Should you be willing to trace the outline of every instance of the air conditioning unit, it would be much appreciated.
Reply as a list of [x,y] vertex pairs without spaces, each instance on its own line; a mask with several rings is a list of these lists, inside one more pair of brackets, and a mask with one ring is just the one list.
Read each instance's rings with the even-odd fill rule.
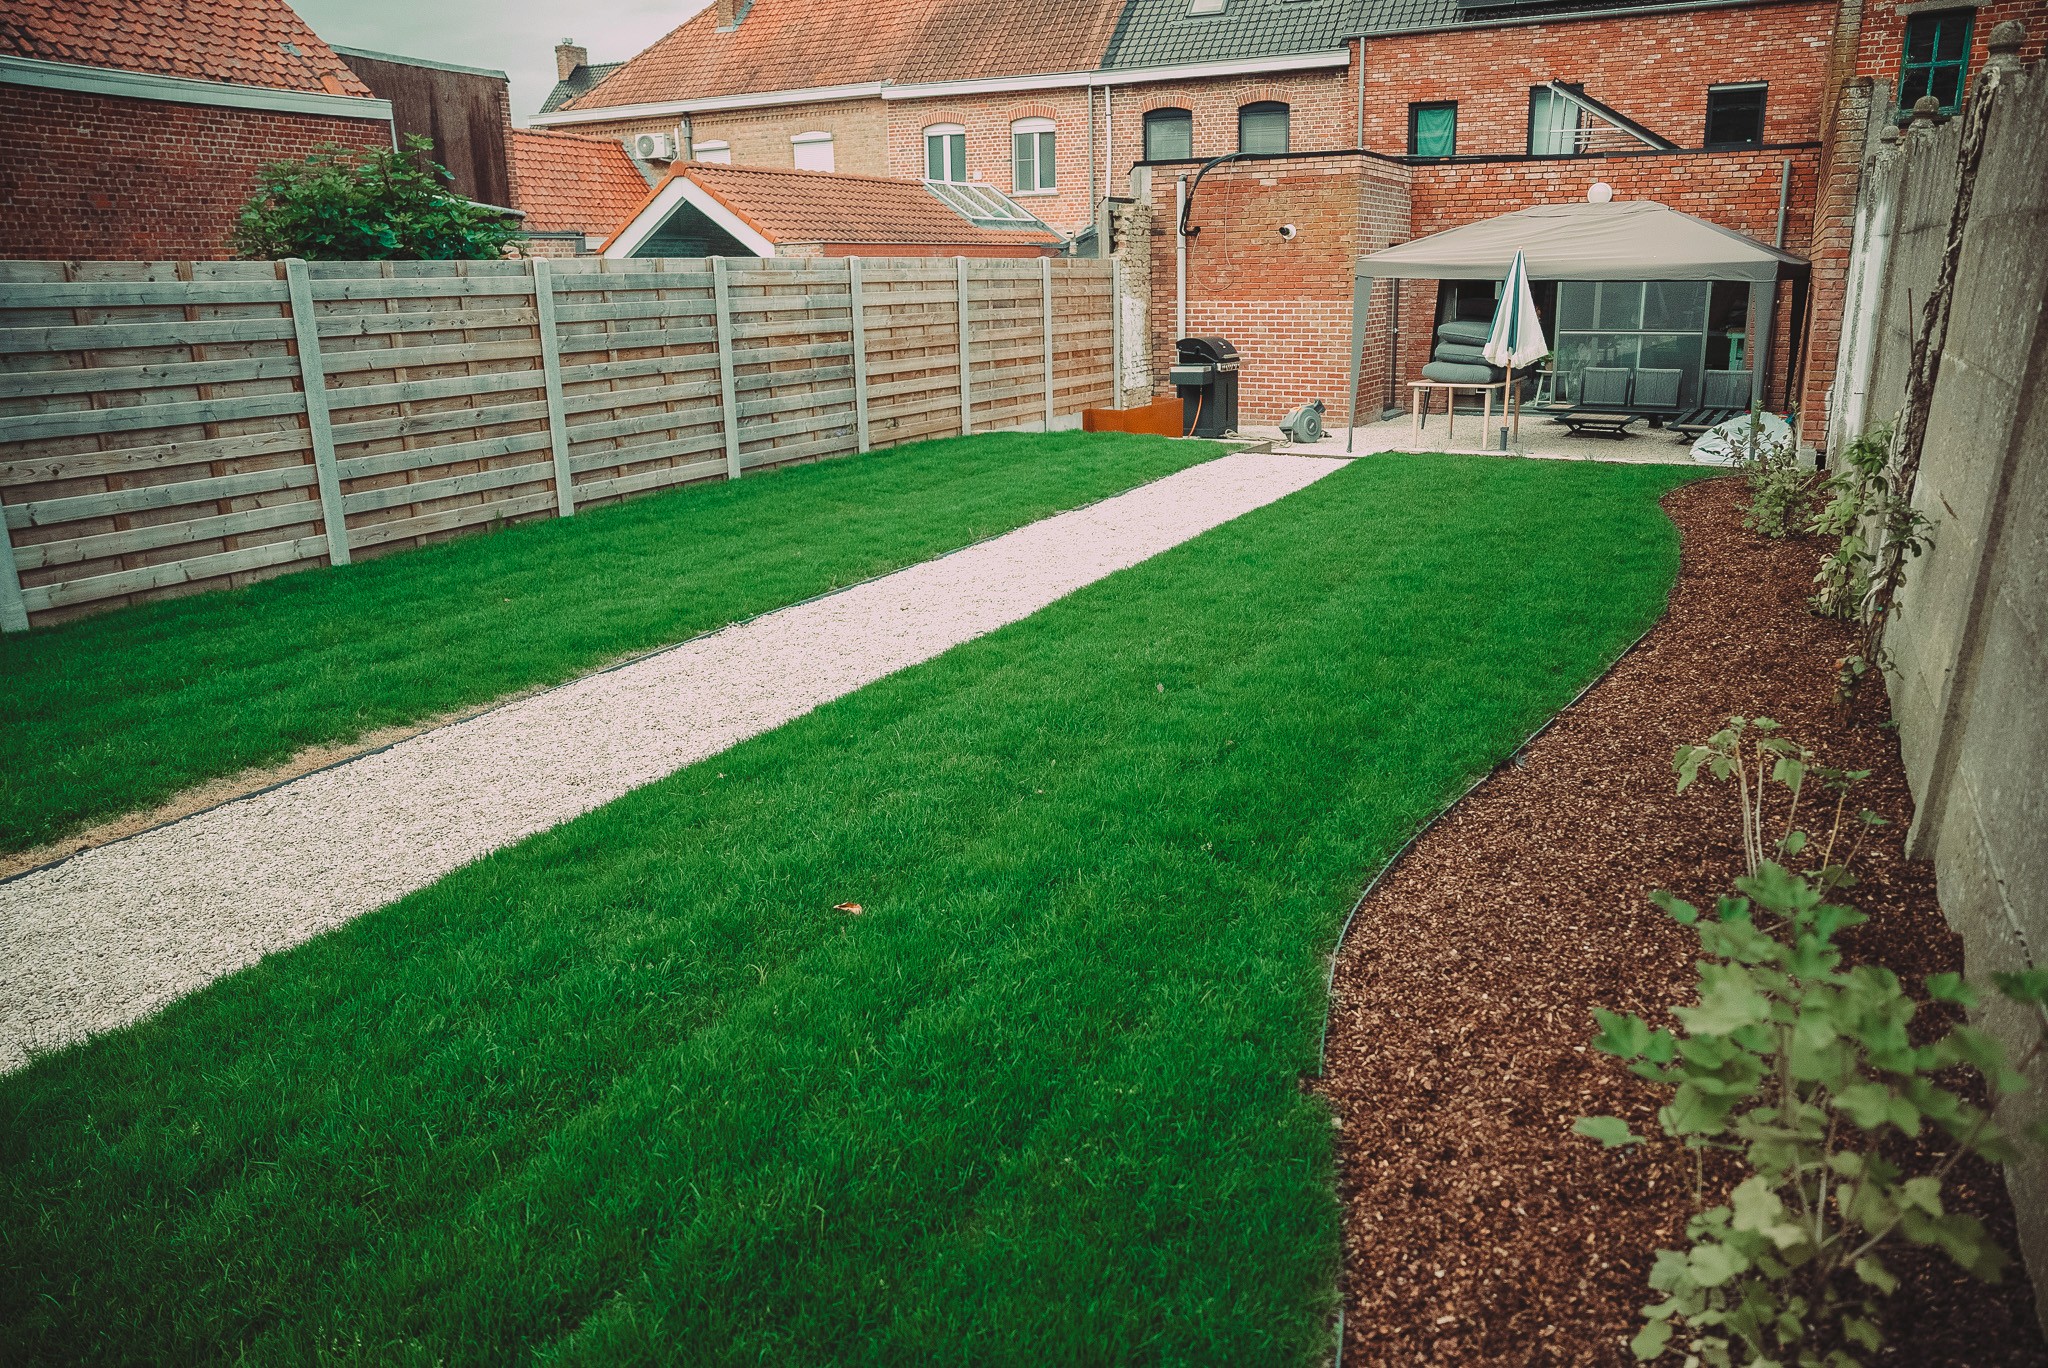
[[677,137],[671,133],[643,133],[635,136],[630,145],[633,156],[638,160],[651,162],[675,160],[677,155]]

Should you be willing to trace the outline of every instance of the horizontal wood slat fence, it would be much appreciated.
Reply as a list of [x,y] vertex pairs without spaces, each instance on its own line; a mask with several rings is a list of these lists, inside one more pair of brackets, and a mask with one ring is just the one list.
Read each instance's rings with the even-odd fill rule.
[[116,606],[375,555],[516,519],[556,515],[641,493],[786,464],[961,433],[1077,426],[1081,409],[1114,403],[1113,265],[1098,261],[926,259],[710,259],[410,263],[0,263],[0,630],[17,631]]

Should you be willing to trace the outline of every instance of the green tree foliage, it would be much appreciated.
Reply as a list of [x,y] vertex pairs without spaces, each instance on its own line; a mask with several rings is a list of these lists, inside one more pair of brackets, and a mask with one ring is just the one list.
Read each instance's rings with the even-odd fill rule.
[[244,207],[231,238],[231,246],[242,258],[267,260],[296,257],[312,260],[486,260],[500,258],[517,235],[517,224],[502,211],[474,203],[451,190],[452,174],[431,159],[432,141],[413,134],[402,150],[323,147],[301,160],[272,163],[259,172],[259,190]]
[[[2019,1090],[2040,1043],[2014,1068],[1995,1039],[1966,1024],[1916,1046],[1910,1024],[1918,1009],[1895,974],[1879,965],[1845,966],[1833,937],[1866,917],[1831,897],[1850,885],[1856,836],[1879,821],[1870,813],[1848,816],[1847,789],[1861,774],[1824,769],[1766,719],[1737,719],[1703,745],[1678,748],[1680,789],[1705,775],[1735,784],[1742,806],[1747,873],[1709,914],[1664,892],[1652,898],[1670,917],[1697,930],[1702,952],[1697,1004],[1672,1009],[1677,1030],[1654,1028],[1641,1018],[1597,1010],[1596,1046],[1670,1094],[1657,1119],[1666,1136],[1699,1154],[1709,1148],[1737,1155],[1748,1173],[1722,1204],[1701,1208],[1688,1224],[1689,1249],[1658,1251],[1649,1281],[1656,1294],[1632,1349],[1645,1362],[1672,1354],[1708,1368],[1852,1368],[1882,1348],[1880,1301],[1898,1286],[1880,1256],[1893,1241],[1936,1247],[1976,1277],[1997,1279],[2007,1257],[1972,1216],[1946,1209],[1942,1185],[1960,1156],[1970,1152],[1997,1164],[2017,1157],[2017,1139],[1948,1085],[1959,1071],[1977,1073],[1992,1097]],[[1997,991],[2038,1011],[2048,999],[2048,971],[1993,975]],[[1947,1137],[1946,1152],[1913,1173],[1886,1156],[1928,1132]],[[1574,1129],[1611,1148],[1643,1142],[1617,1117],[1585,1117]],[[1924,983],[1928,999],[1970,1006],[1978,994],[1955,974],[1939,974]],[[1817,786],[1834,798],[1806,805],[1822,822],[1811,835],[1798,824],[1802,793]]]

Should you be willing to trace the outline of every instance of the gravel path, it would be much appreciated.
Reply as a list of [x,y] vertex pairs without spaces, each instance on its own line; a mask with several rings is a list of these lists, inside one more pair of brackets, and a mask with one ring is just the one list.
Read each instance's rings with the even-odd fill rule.
[[548,829],[894,672],[1022,618],[1082,587],[1313,483],[1343,463],[1324,459],[1244,454],[1223,457],[1112,498],[816,601],[794,606],[183,820],[0,885],[0,1074],[20,1067],[29,1057],[135,1021],[214,979],[393,901],[492,851]]

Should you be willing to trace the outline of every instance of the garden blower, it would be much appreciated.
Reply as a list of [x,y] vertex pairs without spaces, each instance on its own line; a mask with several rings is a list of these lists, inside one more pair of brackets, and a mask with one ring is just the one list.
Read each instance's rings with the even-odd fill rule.
[[1323,401],[1317,399],[1299,407],[1289,413],[1280,425],[1282,431],[1292,443],[1301,445],[1312,444],[1322,439],[1325,433],[1323,418],[1326,411]]

